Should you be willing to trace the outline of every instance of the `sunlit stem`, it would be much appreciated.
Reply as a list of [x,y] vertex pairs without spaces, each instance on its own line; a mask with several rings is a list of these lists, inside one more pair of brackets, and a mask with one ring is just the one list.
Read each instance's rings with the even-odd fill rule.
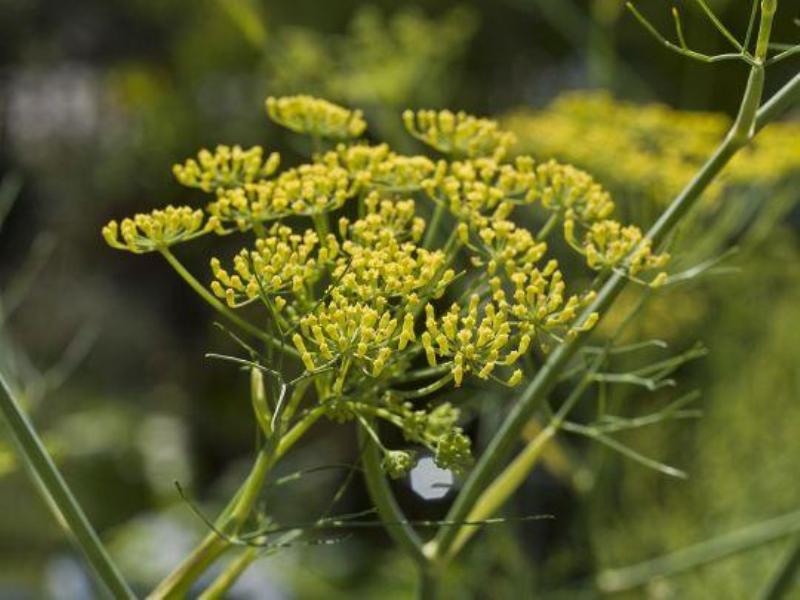
[[558,223],[559,221],[559,215],[556,213],[551,214],[543,225],[536,234],[535,237],[536,241],[545,241]]
[[291,356],[299,357],[298,352],[292,347],[277,339],[240,317],[218,299],[190,273],[168,248],[158,249],[162,255],[184,281],[207,303],[229,321],[244,331],[266,342],[277,349]]
[[204,592],[198,596],[198,600],[218,600],[224,598],[229,590],[244,572],[259,556],[262,550],[261,548],[251,546],[246,548],[241,554],[228,564],[220,574]]
[[[587,373],[573,390],[550,421],[523,450],[502,472],[482,494],[469,514],[466,520],[471,523],[480,522],[493,516],[505,503],[512,494],[520,487],[539,460],[546,446],[555,436],[564,420],[592,382],[591,373]],[[444,558],[449,559],[456,555],[471,537],[479,530],[475,526],[464,526],[459,528],[458,533]],[[595,368],[600,365],[603,355],[595,360]]]
[[[319,407],[310,412],[282,437],[272,455],[260,450],[247,479],[215,523],[217,530],[226,536],[233,536],[237,534],[250,515],[259,496],[269,470],[318,419],[323,413],[323,409]],[[147,597],[152,600],[185,597],[192,585],[231,545],[230,538],[221,536],[215,531],[211,531],[185,560]]]
[[323,243],[329,232],[329,224],[328,215],[325,213],[315,213],[312,217],[313,222],[317,233],[320,239],[320,243]]

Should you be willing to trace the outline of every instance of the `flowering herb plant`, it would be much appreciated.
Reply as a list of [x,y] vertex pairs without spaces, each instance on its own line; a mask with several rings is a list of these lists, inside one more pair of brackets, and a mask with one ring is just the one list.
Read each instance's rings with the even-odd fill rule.
[[[595,381],[623,381],[656,390],[679,364],[699,355],[694,351],[623,374],[602,372],[612,354],[637,350],[642,345],[617,346],[618,332],[589,347],[590,333],[628,283],[641,287],[643,300],[657,287],[670,284],[667,238],[726,164],[768,122],[790,105],[800,87],[800,74],[762,104],[765,66],[797,53],[791,48],[770,56],[769,38],[777,0],[765,0],[754,7],[745,43],[738,43],[714,17],[712,22],[737,45],[737,53],[708,57],[686,48],[678,21],[679,44],[664,43],[682,54],[707,62],[738,60],[750,71],[738,116],[719,146],[647,232],[616,219],[614,200],[588,173],[569,165],[509,154],[515,137],[491,120],[449,111],[407,111],[401,116],[409,134],[438,154],[405,155],[366,140],[367,124],[361,112],[308,96],[269,98],[265,105],[271,120],[309,139],[311,151],[305,163],[281,169],[280,155],[257,148],[219,146],[173,167],[178,182],[211,195],[202,206],[169,206],[108,223],[101,232],[110,246],[137,254],[156,252],[228,323],[242,353],[236,356],[213,355],[245,367],[250,374],[252,411],[259,430],[258,450],[249,475],[193,552],[151,593],[153,598],[182,597],[225,552],[237,546],[242,552],[201,595],[219,598],[261,552],[284,542],[287,530],[274,527],[257,510],[260,494],[277,463],[320,418],[356,427],[363,450],[360,457],[371,498],[388,532],[419,567],[422,597],[436,596],[443,567],[514,492],[537,461],[543,447],[559,430],[585,435],[671,476],[679,471],[642,456],[613,439],[609,433],[636,423],[621,420],[583,425],[567,420],[572,409]],[[387,479],[406,476],[421,453],[431,453],[440,467],[465,475],[464,482],[437,534],[425,543],[398,506]],[[478,458],[466,433],[459,393],[443,403],[440,392],[467,384],[509,387],[514,400],[504,421]],[[55,504],[69,507],[66,518],[104,582],[120,597],[132,596],[64,486],[56,477],[48,486],[64,491]],[[242,246],[233,257],[213,257],[205,275],[193,276],[175,254],[176,245],[217,236],[237,236]],[[24,419],[14,426],[33,461],[46,474],[54,470]],[[539,434],[509,463],[525,428],[534,418],[543,424]],[[558,406],[551,405],[553,387],[569,380],[572,390]],[[384,428],[397,428],[406,442],[400,447],[390,447]],[[630,8],[650,32],[664,40],[634,7]],[[679,405],[653,419],[677,415]]]

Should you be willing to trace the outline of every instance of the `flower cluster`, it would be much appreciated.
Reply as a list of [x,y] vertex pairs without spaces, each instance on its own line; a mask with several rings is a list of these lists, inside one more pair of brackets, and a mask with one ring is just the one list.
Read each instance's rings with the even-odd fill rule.
[[[509,312],[517,319],[524,334],[532,337],[536,336],[546,348],[548,341],[542,334],[559,337],[591,329],[600,317],[597,313],[591,313],[585,322],[578,326],[574,325],[579,310],[585,308],[595,297],[594,291],[590,291],[580,295],[572,295],[565,299],[566,287],[563,276],[555,260],[551,260],[542,269],[536,268],[524,271],[518,271],[511,276],[514,288],[511,299]],[[507,296],[498,279],[494,277],[490,282],[495,300],[505,306]]]
[[[456,471],[462,471],[472,463],[471,444],[470,440],[457,425],[460,417],[460,411],[450,403],[442,403],[430,411],[416,409],[412,402],[402,400],[392,396],[385,396],[381,408],[386,411],[401,430],[407,441],[423,445],[433,451],[436,463],[444,468],[450,468]],[[415,452],[406,450],[387,451],[383,462],[384,468],[391,477],[402,477],[415,463]]]
[[[519,110],[504,118],[504,125],[514,130],[519,136],[519,150],[542,159],[554,158],[590,171],[614,191],[615,195],[637,203],[645,199],[661,205],[689,181],[697,168],[710,153],[725,133],[728,123],[726,117],[705,113],[690,113],[672,110],[662,105],[642,105],[620,102],[603,92],[576,92],[559,97],[543,111]],[[717,185],[710,194],[719,194]]]
[[266,101],[266,106],[269,117],[275,122],[295,132],[323,138],[340,139],[359,138],[367,128],[360,110],[352,111],[322,99],[315,98],[307,95],[299,95],[279,98],[269,97]]
[[479,230],[478,237],[480,241],[480,246],[476,248],[476,254],[472,259],[472,264],[479,267],[485,266],[488,275],[493,277],[499,268],[509,275],[520,272],[525,273],[531,271],[547,252],[547,244],[543,242],[538,242],[528,230],[517,227],[514,222],[506,219],[498,219],[492,221],[489,225]]
[[[481,308],[480,295],[473,294],[466,310],[456,303],[440,318],[436,318],[434,307],[430,304],[426,305],[425,331],[420,338],[430,365],[435,367],[438,358],[446,357],[453,360],[452,375],[456,386],[460,386],[466,373],[475,372],[480,379],[487,379],[498,365],[512,365],[530,346],[530,336],[522,335],[516,348],[511,348],[512,327],[507,309],[492,302],[485,303]],[[515,385],[521,381],[522,371],[517,369],[508,381],[508,385]]]
[[218,192],[222,190],[235,188],[268,178],[278,169],[280,162],[280,154],[273,152],[264,160],[263,149],[259,145],[246,150],[237,145],[232,147],[219,144],[213,153],[205,149],[199,152],[196,158],[187,159],[184,164],[173,166],[173,172],[177,180],[184,186],[196,188],[206,192]]
[[[111,246],[136,252],[156,250],[212,232],[226,235],[237,230],[252,237],[231,259],[212,258],[209,302],[238,325],[245,321],[232,311],[251,304],[268,313],[249,327],[299,358],[304,377],[314,379],[318,404],[332,421],[356,420],[366,427],[376,417],[398,427],[409,442],[429,448],[441,466],[460,470],[470,464],[470,440],[458,426],[459,410],[451,405],[425,402],[448,385],[462,386],[467,378],[514,387],[523,380],[520,358],[548,351],[550,341],[591,329],[599,315],[586,313],[595,293],[590,289],[572,292],[546,240],[555,223],[561,222],[568,242],[584,257],[587,269],[624,269],[629,276],[664,267],[667,256],[655,254],[639,229],[610,220],[615,206],[608,194],[587,174],[571,166],[524,157],[502,160],[514,136],[501,130],[496,122],[449,111],[408,113],[404,117],[413,134],[453,158],[434,161],[427,157],[399,155],[385,144],[371,145],[356,139],[366,128],[361,113],[305,96],[267,100],[270,117],[292,130],[337,142],[315,152],[308,162],[279,172],[277,153],[265,158],[261,148],[218,147],[214,153],[204,151],[173,169],[180,182],[213,195],[205,210],[171,207],[108,225],[102,232]],[[413,451],[384,449],[384,467],[391,476],[403,475],[415,462]],[[543,224],[536,236],[514,219],[514,211],[523,209]],[[422,215],[435,211],[430,226]]]
[[501,160],[516,139],[512,133],[501,130],[495,121],[474,117],[463,112],[454,113],[448,110],[437,111],[429,110],[412,111],[408,110],[403,113],[403,123],[410,134],[440,152],[459,158],[474,158],[487,157]]
[[[582,241],[578,241],[575,236],[575,222],[569,213],[564,223],[565,236],[569,243],[585,256],[589,267],[597,270],[614,269],[625,266],[627,272],[633,277],[642,272],[663,268],[669,260],[669,255],[665,253],[657,254],[653,252],[651,243],[643,238],[641,230],[634,225],[622,226],[618,221],[606,220],[593,223],[586,231]],[[666,274],[662,272],[657,275],[651,284],[658,285],[665,280]]]
[[374,192],[365,200],[369,213],[352,224],[345,218],[340,219],[339,228],[343,239],[342,248],[343,254],[332,273],[334,280],[338,281],[338,287],[347,293],[362,300],[374,299],[375,303],[382,303],[392,298],[399,297],[408,305],[418,305],[421,296],[439,296],[455,276],[455,271],[446,267],[446,254],[440,250],[430,251],[417,245],[425,227],[424,220],[416,216],[414,200],[397,201],[381,200]]
[[340,143],[335,150],[328,152],[317,158],[317,162],[331,168],[343,168],[349,173],[357,189],[375,189],[395,193],[409,193],[419,190],[423,181],[434,173],[437,165],[425,156],[403,156],[392,152],[386,144],[372,146],[360,144],[348,146]]
[[241,230],[249,229],[266,222],[287,217],[291,215],[311,216],[324,214],[340,208],[354,192],[346,170],[339,168],[332,168],[316,164],[306,164],[281,173],[276,179],[252,183],[247,183],[240,187],[226,190],[219,194],[219,198],[208,206],[209,213],[223,222],[233,222]]
[[234,258],[232,275],[222,267],[219,258],[212,258],[211,267],[214,278],[210,287],[216,296],[225,300],[230,307],[237,307],[260,298],[268,302],[273,302],[278,312],[286,305],[286,299],[279,295],[288,291],[302,298],[308,298],[310,288],[319,278],[325,265],[336,258],[339,253],[339,245],[334,235],[327,236],[323,247],[318,247],[320,241],[316,231],[306,230],[303,235],[297,234],[290,227],[275,224],[267,237],[256,239],[254,249],[242,249]]
[[162,209],[158,209],[146,214],[142,213],[122,220],[121,224],[114,220],[110,221],[102,230],[103,237],[109,245],[115,248],[136,253],[143,253],[166,248],[174,244],[190,240],[210,231],[219,231],[221,222],[213,216],[206,220],[203,211],[193,209],[187,206],[176,207],[170,205]]

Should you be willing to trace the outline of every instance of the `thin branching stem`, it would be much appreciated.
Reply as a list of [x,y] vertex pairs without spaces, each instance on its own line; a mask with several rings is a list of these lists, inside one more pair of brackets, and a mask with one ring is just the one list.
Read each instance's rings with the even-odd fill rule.
[[733,46],[736,49],[740,52],[744,51],[743,47],[736,38],[724,25],[704,0],[695,0],[716,28]]
[[292,347],[277,339],[240,317],[227,307],[199,282],[183,265],[168,248],[161,248],[160,252],[177,273],[204,301],[232,323],[244,331],[264,341],[279,350],[295,358],[299,357],[299,353]]

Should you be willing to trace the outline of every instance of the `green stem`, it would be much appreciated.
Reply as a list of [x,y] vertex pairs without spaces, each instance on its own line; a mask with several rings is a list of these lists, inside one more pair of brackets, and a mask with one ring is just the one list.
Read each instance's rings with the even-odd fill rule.
[[434,241],[441,221],[445,211],[445,206],[443,202],[438,202],[435,208],[430,222],[428,225],[423,242],[422,246],[427,249],[431,248]]
[[321,244],[323,243],[329,232],[329,224],[328,215],[325,213],[316,213],[312,215],[312,220],[314,225]]
[[552,213],[549,217],[537,233],[536,232],[535,238],[537,242],[545,241],[559,220],[559,213]]
[[640,587],[657,578],[671,576],[743,552],[751,550],[762,545],[800,532],[800,510],[746,527],[730,533],[677,551],[673,553],[625,568],[606,570],[597,577],[597,585],[602,592],[609,593],[619,592]]
[[0,394],[0,408],[21,458],[29,469],[43,497],[61,525],[71,536],[91,567],[99,583],[116,599],[135,599],[134,595],[107,553],[101,541],[57,467],[51,458],[35,429],[15,398],[3,374],[0,373],[0,384],[5,392]]
[[406,517],[397,503],[386,479],[381,464],[380,450],[376,442],[370,437],[365,428],[359,426],[358,431],[359,444],[363,447],[362,461],[366,483],[370,496],[387,531],[398,546],[413,559],[421,569],[429,562],[423,551],[422,543],[418,535],[408,523]]
[[441,596],[441,585],[439,572],[433,567],[427,568],[421,567],[419,570],[419,577],[417,595],[417,600],[440,600]]
[[[230,546],[229,540],[221,536],[215,531],[210,531],[195,549],[147,598],[153,599],[180,598],[185,597],[191,586]],[[246,520],[258,497],[267,473],[274,462],[274,457],[260,451],[247,479],[215,525],[225,535],[235,535]]]
[[777,569],[772,575],[758,595],[759,600],[777,600],[788,597],[788,594],[797,580],[798,573],[800,572],[800,537],[792,541],[788,552]]
[[[255,505],[267,474],[270,469],[324,412],[320,406],[309,413],[281,438],[273,456],[260,452],[246,481],[223,512],[215,525],[225,535],[235,535],[244,523]],[[152,600],[184,597],[193,583],[230,547],[230,541],[213,531],[208,533],[204,539],[186,559],[147,597]]]
[[254,336],[259,338],[281,351],[296,358],[300,357],[299,353],[292,347],[266,333],[247,321],[241,318],[219,300],[189,272],[171,252],[167,247],[159,250],[162,255],[184,281],[204,300],[214,309],[242,330]]
[[[464,521],[484,489],[489,486],[493,477],[512,453],[527,422],[558,381],[560,375],[576,352],[588,339],[587,333],[581,333],[557,346],[516,403],[472,471],[446,517],[448,521]],[[669,206],[649,231],[645,239],[659,246],[683,217],[695,204],[703,192],[746,141],[737,135],[728,135],[694,178]],[[800,73],[788,83],[764,106],[754,114],[755,132],[789,105],[800,93]],[[604,314],[625,286],[628,280],[622,273],[614,272],[600,290],[595,300],[583,313],[580,319],[581,323],[594,312]],[[435,541],[435,554],[439,556],[447,554],[457,535],[459,529],[444,527],[438,531]],[[759,103],[761,91],[750,78],[741,106]]]
[[[481,495],[468,515],[466,520],[470,523],[480,522],[494,515],[505,502],[524,481],[538,461],[546,445],[555,435],[559,428],[552,422],[541,431],[503,471]],[[456,556],[466,543],[480,529],[473,525],[457,527],[457,534],[448,550],[447,559]]]
[[231,562],[203,593],[198,596],[198,600],[217,600],[225,597],[225,595],[237,580],[259,555],[260,548],[252,547],[248,547],[235,559]]

